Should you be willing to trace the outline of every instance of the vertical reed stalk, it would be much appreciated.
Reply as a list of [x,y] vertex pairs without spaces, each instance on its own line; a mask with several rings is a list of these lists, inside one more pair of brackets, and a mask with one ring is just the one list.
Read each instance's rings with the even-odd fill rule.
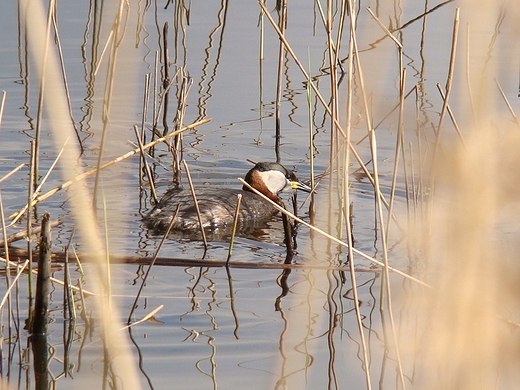
[[[157,100],[158,94],[158,86],[159,78],[158,74],[159,62],[160,62],[159,57],[159,51],[155,51],[154,62],[153,85],[153,104],[152,131],[151,142],[155,139],[156,134],[158,134],[157,129],[158,113],[157,115],[158,108],[158,104]],[[152,148],[151,154],[154,155]]]
[[388,251],[382,205],[383,203],[383,196],[380,189],[378,167],[377,143],[374,130],[371,124],[368,102],[364,82],[363,72],[359,56],[359,52],[357,46],[357,41],[355,37],[355,30],[352,30],[353,37],[353,51],[359,76],[359,81],[363,102],[363,110],[369,138],[373,169],[373,183],[376,206],[376,215],[378,219],[381,232],[382,253],[384,266],[383,268],[384,276],[381,289],[386,292],[388,312],[397,361],[399,382],[404,390],[405,383],[395,326],[391,302],[391,290],[389,280],[389,272]]
[[[460,8],[456,8],[453,26],[453,32],[451,50],[449,67],[448,74],[446,82],[445,91],[445,96],[440,114],[439,121],[437,127],[436,137],[433,149],[432,162],[432,166],[434,166],[436,161],[436,157],[438,152],[443,126],[444,120],[447,110],[452,87],[453,76],[455,68],[455,62],[457,45],[458,37],[458,30],[460,19]],[[430,188],[433,188],[433,182],[431,182]],[[433,175],[430,176],[433,178]]]
[[[6,298],[8,303],[7,308],[8,313],[7,316],[7,334],[8,340],[12,340],[12,302],[10,292],[14,282],[11,281],[11,272],[9,251],[8,244],[7,234],[1,189],[0,190],[0,215],[1,219],[3,236],[5,257],[6,257],[5,268],[5,276],[7,287],[6,295],[3,299],[0,305],[0,313]],[[3,343],[4,329],[3,325],[1,330],[0,328],[0,335],[2,336],[2,340],[0,342],[0,352],[3,350]],[[9,347],[9,356],[12,350]],[[0,363],[0,367],[4,364]]]
[[[28,256],[30,261],[29,265],[28,284],[29,296],[29,300],[32,300],[33,296],[32,265],[32,247],[31,243],[32,237],[32,218],[33,208],[29,206],[27,209],[27,244]],[[27,204],[30,205],[32,204],[33,192],[33,185],[36,166],[36,142],[31,140],[30,172],[29,173],[28,200]],[[29,319],[33,318],[32,317],[32,302],[29,306]]]
[[164,92],[163,101],[163,121],[162,119],[163,126],[163,130],[162,135],[165,136],[168,132],[168,114],[169,92],[169,87],[171,82],[170,78],[169,69],[169,63],[168,40],[168,22],[165,22],[163,28],[163,73],[164,71],[163,80],[163,88]]
[[111,31],[113,35],[106,80],[105,82],[104,103],[102,118],[102,123],[103,123],[97,163],[97,169],[95,177],[93,196],[93,208],[95,211],[100,178],[100,168],[102,164],[104,154],[106,139],[110,122],[111,109],[114,90],[114,84],[119,46],[124,36],[124,31],[125,27],[123,18],[124,10],[126,3],[124,0],[120,0],[119,6]]
[[35,173],[32,177],[31,185],[36,187],[38,181],[39,161],[38,157],[41,132],[44,99],[45,81],[45,75],[47,64],[47,59],[49,48],[51,26],[52,24],[52,16],[55,10],[55,0],[50,0],[47,17],[46,34],[45,44],[43,52],[43,57],[40,59],[41,63],[41,72],[39,93],[38,100],[37,115],[35,133],[35,158],[34,167]]
[[[280,38],[278,56],[278,63],[277,84],[275,102],[275,147],[276,161],[281,162],[280,150],[281,132],[281,103],[283,83],[283,64],[285,49],[284,44]],[[277,3],[280,8],[278,9],[279,19],[278,24],[280,33],[283,37],[285,33],[287,13],[287,0],[281,0]]]
[[[365,337],[361,313],[359,295],[357,287],[357,279],[355,269],[355,263],[353,249],[353,235],[351,221],[352,206],[350,200],[350,191],[348,169],[350,162],[350,156],[349,149],[344,149],[344,168],[345,172],[344,179],[346,182],[344,194],[344,200],[343,209],[346,210],[346,229],[349,272],[353,295],[353,299],[359,335],[361,343],[363,358],[363,367],[367,389],[371,389],[370,363],[367,345]],[[349,32],[349,41],[348,62],[347,85],[346,115],[347,119],[346,126],[346,142],[350,144],[350,140],[352,124],[352,112],[354,68],[354,39],[356,39],[355,29],[356,31],[355,5],[354,0],[347,0],[347,12],[349,16],[350,27]]]

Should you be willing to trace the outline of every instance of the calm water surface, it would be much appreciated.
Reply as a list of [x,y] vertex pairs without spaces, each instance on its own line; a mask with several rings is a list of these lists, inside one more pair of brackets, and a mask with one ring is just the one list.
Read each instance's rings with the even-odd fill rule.
[[[322,268],[281,269],[265,268],[230,268],[198,266],[204,250],[201,241],[167,240],[160,255],[172,261],[152,268],[133,318],[137,320],[158,306],[165,305],[151,320],[128,329],[143,388],[209,389],[214,388],[366,388],[349,274],[325,267],[344,265],[347,251],[299,226],[294,264],[322,266]],[[142,126],[145,74],[154,75],[156,53],[161,52],[163,23],[169,22],[170,75],[189,75],[184,125],[208,117],[212,121],[184,134],[184,159],[188,162],[196,187],[215,185],[234,187],[252,165],[245,160],[275,161],[274,112],[279,39],[265,20],[263,61],[259,61],[261,34],[257,2],[189,2],[189,22],[173,4],[133,1],[129,3],[127,27],[119,53],[111,117],[104,162],[135,148],[132,125]],[[58,1],[58,27],[77,138],[70,141],[82,145],[81,163],[87,170],[96,165],[101,137],[104,91],[107,74],[106,57],[99,62],[114,13],[108,4],[102,14],[96,1]],[[30,141],[34,138],[37,115],[39,83],[14,1],[1,7],[0,88],[7,92],[0,134],[0,177],[29,160]],[[405,28],[398,35],[404,46],[408,90],[414,85],[421,85],[420,123],[436,122],[441,102],[434,83],[445,83],[451,43],[451,28],[455,6],[452,2]],[[111,254],[152,258],[160,240],[141,226],[140,217],[152,208],[150,192],[139,188],[139,158],[133,157],[102,172],[101,179],[106,205]],[[401,25],[425,11],[424,2],[408,2],[393,9],[384,4],[361,1],[358,19],[358,42],[376,124],[399,102],[396,50],[364,8],[371,6],[384,22]],[[49,341],[53,352],[50,367],[58,388],[101,388],[103,373],[103,352],[97,321],[90,326],[80,319],[73,325],[62,316],[63,287],[54,285]],[[280,158],[285,166],[296,169],[300,179],[309,179],[309,112],[304,77],[288,55],[283,64]],[[313,3],[289,4],[287,38],[302,62],[308,67],[323,95],[328,96],[326,37],[321,20]],[[395,353],[387,353],[379,309],[380,274],[366,271],[357,275],[364,326],[367,331],[373,386],[396,388]],[[373,189],[367,179],[351,181],[351,198],[354,208],[354,236],[356,248],[381,261],[381,244],[375,222]],[[245,263],[282,264],[286,257],[281,220],[275,217],[268,229],[258,232],[257,239],[238,237],[231,260]],[[112,265],[113,290],[125,323],[147,267],[131,263]],[[37,219],[45,211],[65,222],[53,231],[54,251],[62,252],[75,226],[66,191],[61,191],[36,207]],[[398,119],[396,111],[378,127],[379,168],[382,191],[389,193]],[[318,102],[311,103],[313,147],[316,173],[326,172],[329,161],[330,123]],[[12,214],[26,204],[28,175],[27,166],[0,185],[5,214]],[[338,210],[335,190],[330,193],[327,176],[317,192],[317,225],[335,236]],[[409,257],[401,232],[394,226],[389,242],[392,266],[413,272],[416,259]],[[160,196],[172,185],[171,156],[163,145],[157,149],[153,168]],[[40,147],[40,173],[46,172],[57,155],[44,114]],[[9,374],[12,389],[32,382],[32,374],[18,373],[19,367],[3,353],[3,375]],[[226,260],[228,242],[211,242],[205,258]],[[179,82],[172,86],[167,124],[173,128]],[[407,206],[402,182],[396,192],[395,211],[403,216]],[[43,193],[63,183],[58,167],[43,186]],[[415,99],[404,122],[412,134],[416,127]],[[354,99],[354,115],[362,115],[361,93],[356,85]],[[367,129],[361,122],[351,130],[355,142],[363,138]],[[20,319],[25,318],[27,291],[20,290]],[[371,159],[367,140],[357,149],[364,161]],[[153,119],[153,102],[150,98],[145,126],[150,130]],[[88,289],[93,265],[85,264],[84,288]],[[300,214],[308,221],[308,205],[300,195]],[[174,259],[193,259],[195,266],[175,266]],[[94,303],[87,299],[85,311],[96,318]],[[25,220],[7,229],[9,235],[25,227]],[[395,308],[399,315],[410,320],[407,306]],[[75,236],[72,241],[78,253],[87,250]],[[409,287],[400,276],[392,276],[394,285]],[[347,54],[348,36],[346,26],[342,50]],[[367,269],[371,262],[360,258],[356,264]],[[63,347],[68,330],[72,336],[68,349]],[[413,385],[413,368],[405,376]],[[407,332],[407,325],[402,325],[397,332]],[[345,94],[346,80],[338,88]],[[53,276],[63,279],[61,269]],[[25,250],[26,242],[14,245]]]

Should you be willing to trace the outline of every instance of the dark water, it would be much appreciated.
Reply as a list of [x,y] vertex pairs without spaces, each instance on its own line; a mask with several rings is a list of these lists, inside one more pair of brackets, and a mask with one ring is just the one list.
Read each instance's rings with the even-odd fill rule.
[[[132,319],[139,319],[160,305],[165,305],[152,319],[126,330],[142,388],[208,389],[213,388],[365,388],[366,383],[349,273],[329,267],[345,265],[348,251],[300,225],[294,264],[322,267],[282,268],[286,256],[281,219],[276,218],[254,238],[237,237],[232,258],[235,263],[258,264],[256,268],[211,267],[197,262],[205,251],[201,242],[184,239],[166,241],[159,255],[167,260],[152,268]],[[119,54],[104,162],[135,148],[132,125],[142,126],[145,74],[154,78],[156,53],[161,56],[163,23],[169,22],[170,77],[177,75],[171,91],[167,125],[172,130],[182,74],[188,84],[184,125],[208,117],[212,121],[184,134],[184,159],[188,162],[196,187],[216,185],[240,188],[239,178],[252,166],[245,160],[275,161],[274,112],[279,40],[266,20],[263,32],[263,61],[260,57],[259,5],[255,2],[189,2],[189,19],[176,4],[129,2],[127,26]],[[58,3],[58,26],[69,91],[71,112],[78,133],[72,142],[82,147],[81,164],[87,171],[96,165],[101,136],[108,53],[101,57],[115,9],[92,1],[70,1]],[[30,141],[34,138],[37,120],[39,80],[15,3],[9,1],[0,11],[0,89],[7,92],[0,134],[0,178],[21,163],[29,164]],[[404,47],[407,88],[420,85],[419,110],[411,99],[404,122],[413,139],[417,115],[423,125],[436,120],[442,103],[434,83],[445,83],[449,59],[455,3],[449,3],[397,33]],[[139,187],[139,158],[134,156],[104,171],[101,176],[111,255],[152,258],[161,239],[143,228],[141,218],[152,206],[150,191]],[[399,101],[396,50],[364,9],[370,4],[385,24],[401,25],[424,12],[425,3],[400,4],[394,8],[361,2],[358,17],[358,43],[365,72],[366,88],[374,108],[374,123],[379,123]],[[65,321],[62,313],[63,287],[54,285],[49,340],[53,352],[50,367],[58,388],[100,388],[103,381],[103,355],[99,322]],[[309,179],[309,113],[305,78],[287,54],[283,62],[280,159],[302,179]],[[362,257],[355,263],[364,269],[357,273],[363,323],[368,339],[373,387],[396,388],[396,360],[384,336],[379,309],[380,273],[367,270],[371,263]],[[326,33],[314,3],[289,4],[287,39],[326,97],[331,92],[327,71]],[[355,248],[381,261],[381,241],[376,222],[373,189],[366,178],[350,181]],[[125,323],[147,266],[131,264],[113,264],[111,272],[114,297]],[[35,208],[35,225],[44,210],[65,222],[53,231],[54,251],[63,252],[75,225],[67,191],[60,191]],[[390,193],[398,116],[395,111],[377,130],[381,188],[386,195]],[[330,160],[330,122],[319,103],[311,102],[313,147],[316,173],[325,173]],[[338,221],[337,183],[330,192],[329,176],[324,177],[317,195],[317,226],[335,236],[345,234]],[[28,170],[27,166],[0,185],[5,215],[11,215],[27,202]],[[402,231],[394,225],[389,244],[392,267],[413,271],[417,259],[409,256]],[[32,374],[19,371],[18,354],[26,344],[11,345],[14,358],[9,362],[5,351],[2,360],[4,382],[9,378],[11,388],[22,388],[33,381]],[[158,147],[153,165],[159,196],[171,186],[172,158],[163,145]],[[40,173],[44,175],[60,150],[52,143],[48,119],[44,113],[40,146]],[[210,242],[205,258],[221,262],[227,258],[228,242]],[[405,215],[406,206],[405,186],[401,181],[396,190],[395,213]],[[58,167],[43,186],[43,193],[63,183]],[[363,116],[360,85],[354,85],[354,115]],[[27,293],[23,283],[19,295],[21,321],[27,316]],[[361,121],[351,130],[354,142],[363,139],[367,127]],[[88,289],[95,265],[85,264],[84,288]],[[367,140],[357,149],[365,163],[371,159]],[[300,195],[300,214],[307,222],[309,203]],[[154,115],[151,97],[144,127],[150,130]],[[95,303],[89,298],[84,309],[95,321]],[[71,242],[79,253],[88,250],[76,236]],[[8,235],[27,226],[25,220],[7,229]],[[345,28],[342,52],[347,53],[349,27]],[[193,260],[193,265],[179,265],[175,259]],[[398,286],[408,285],[397,275],[392,281]],[[408,307],[398,307],[399,313],[406,318]],[[338,87],[343,95],[347,87],[344,79]],[[345,95],[340,96],[340,107],[345,107]],[[25,241],[14,245],[26,250]],[[63,280],[61,269],[53,276]],[[86,183],[92,192],[93,178]],[[412,367],[406,374],[411,383]],[[163,130],[161,113],[158,127]],[[160,63],[158,77],[164,74]],[[406,217],[399,221],[406,228]]]

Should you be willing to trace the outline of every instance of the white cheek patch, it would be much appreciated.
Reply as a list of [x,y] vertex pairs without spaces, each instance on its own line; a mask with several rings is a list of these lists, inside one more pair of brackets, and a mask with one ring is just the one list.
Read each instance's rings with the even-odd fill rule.
[[279,192],[283,191],[286,187],[291,188],[290,182],[287,179],[284,174],[278,171],[268,171],[264,172],[258,172],[261,179],[267,187],[273,194],[277,194]]

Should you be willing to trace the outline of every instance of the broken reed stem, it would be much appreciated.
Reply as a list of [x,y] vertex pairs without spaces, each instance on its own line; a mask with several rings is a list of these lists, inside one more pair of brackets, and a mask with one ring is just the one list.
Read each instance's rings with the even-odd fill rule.
[[149,274],[157,259],[160,251],[166,239],[170,232],[177,217],[179,211],[180,205],[177,205],[176,210],[165,233],[162,238],[158,246],[151,262],[145,274],[142,279],[142,281],[133,303],[127,320],[127,324],[131,324],[131,319],[136,307],[137,307],[137,302],[140,296],[145,284]]
[[163,303],[156,308],[147,314],[141,319],[135,322],[131,323],[128,324],[120,329],[121,330],[123,330],[139,324],[147,321],[150,319],[164,307]]
[[193,198],[196,209],[198,219],[201,232],[203,240],[205,250],[204,252],[204,256],[205,256],[208,246],[206,237],[203,224],[197,199],[194,186],[191,177],[188,165],[185,160],[182,160],[183,164],[185,168],[188,181]]
[[[7,237],[4,236],[4,239],[0,240],[0,247],[10,243],[25,239],[28,237],[28,230],[24,229],[20,231]],[[41,229],[41,226],[36,226],[31,229],[31,234],[36,234],[40,233]],[[51,228],[57,227],[63,223],[61,220],[56,220],[51,222]]]
[[[465,144],[464,139],[456,120],[449,104],[447,106],[447,110],[458,136],[463,146],[465,146]],[[447,99],[444,93],[440,84],[436,82],[436,85],[443,101]]]
[[233,224],[230,240],[226,265],[226,267],[229,263],[232,253],[234,241],[236,230],[238,223],[239,216],[241,203],[242,199],[242,194],[238,194],[237,197],[237,202]]
[[150,168],[148,163],[146,159],[146,155],[143,146],[141,138],[139,134],[139,130],[135,124],[133,127],[136,137],[140,151],[140,160],[142,163],[146,173],[154,201],[157,203],[158,199]]
[[[46,199],[63,189],[64,189],[76,182],[84,179],[94,174],[98,171],[98,167],[79,175],[57,187],[42,195],[37,197],[32,201],[31,206],[33,206]],[[157,144],[166,140],[178,134],[179,133],[203,124],[208,122],[212,119],[208,118],[199,121],[187,126],[182,129],[155,140],[143,146],[143,150],[149,149]],[[117,158],[102,165],[99,169],[102,170],[138,153],[142,150],[139,147]],[[19,211],[9,216],[9,218],[15,218],[20,212],[23,213],[27,209],[27,205]]]
[[[238,178],[239,181],[253,192],[261,197],[279,211],[287,215],[299,223],[316,232],[331,240],[336,243],[346,248],[348,248],[347,244],[335,237],[312,225],[297,217],[271,200],[251,186],[241,178]],[[388,269],[393,272],[402,276],[421,285],[427,287],[431,287],[424,282],[409,275],[404,272],[397,269],[389,266]],[[359,255],[369,261],[382,267],[384,267],[384,263],[381,262],[360,251],[353,247],[352,250],[355,254]]]
[[509,101],[496,77],[495,76],[494,80],[500,92],[503,99],[506,104],[508,109],[512,116],[518,128],[520,129],[520,123],[512,107],[509,102]]
[[49,299],[50,285],[51,244],[50,216],[48,212],[45,212],[42,218],[41,227],[41,237],[39,247],[38,271],[34,309],[34,313],[31,330],[31,334],[46,334],[47,330],[47,316]]

